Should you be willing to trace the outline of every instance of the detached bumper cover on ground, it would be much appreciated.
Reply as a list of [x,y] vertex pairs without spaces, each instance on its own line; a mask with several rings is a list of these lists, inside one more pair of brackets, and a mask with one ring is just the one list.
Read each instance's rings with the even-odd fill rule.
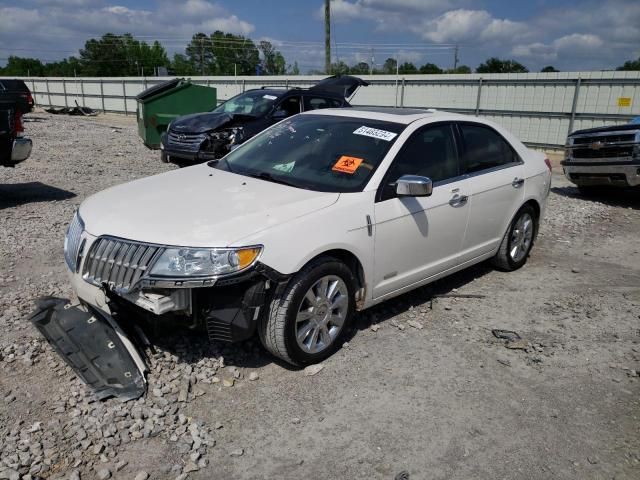
[[145,367],[142,359],[130,340],[114,320],[103,312],[91,311],[81,307],[71,306],[68,299],[45,297],[36,300],[36,310],[29,319],[56,351],[85,383],[91,387],[99,399],[117,397],[124,401],[137,398],[146,392],[146,382],[144,376]]

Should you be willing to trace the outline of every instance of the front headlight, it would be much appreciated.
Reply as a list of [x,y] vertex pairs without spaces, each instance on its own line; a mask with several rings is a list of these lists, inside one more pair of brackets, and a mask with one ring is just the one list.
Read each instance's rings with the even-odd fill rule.
[[571,147],[572,147],[574,143],[574,139],[570,137],[567,139],[565,143],[564,156],[564,160],[568,160],[572,155]]
[[262,250],[262,246],[252,246],[254,247],[205,249],[197,248],[167,248],[155,263],[150,272],[150,277],[207,277],[225,275],[239,272],[253,265],[258,258]]

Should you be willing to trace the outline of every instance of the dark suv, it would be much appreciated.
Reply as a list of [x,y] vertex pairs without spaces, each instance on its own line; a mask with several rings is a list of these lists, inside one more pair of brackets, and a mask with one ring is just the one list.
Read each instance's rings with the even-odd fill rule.
[[178,118],[171,123],[161,139],[161,158],[163,162],[169,162],[184,166],[220,158],[227,154],[233,148],[280,120],[304,111],[325,108],[350,107],[347,98],[353,95],[359,86],[365,86],[369,84],[359,78],[347,76],[330,77],[307,89],[296,88],[290,89],[266,87],[246,91],[228,100],[210,112],[187,115]]

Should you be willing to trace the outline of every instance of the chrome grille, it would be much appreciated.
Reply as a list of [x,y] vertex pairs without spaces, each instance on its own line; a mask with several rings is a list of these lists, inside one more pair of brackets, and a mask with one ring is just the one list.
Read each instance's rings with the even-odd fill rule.
[[193,150],[198,150],[202,142],[207,138],[205,134],[194,134],[180,133],[173,131],[168,131],[168,144],[175,146],[182,149]]
[[76,212],[68,228],[64,244],[64,255],[67,266],[74,274],[77,270],[77,263],[80,245],[81,243],[81,236],[84,230],[84,225],[78,213]]
[[570,137],[571,143],[567,146],[568,156],[568,160],[577,159],[588,162],[592,161],[596,162],[602,159],[621,161],[632,161],[634,156],[637,155],[640,143],[640,131],[626,131],[600,132]]
[[97,285],[106,284],[120,292],[126,293],[134,289],[165,249],[162,247],[107,237],[100,237],[92,245],[84,263],[83,272],[83,278],[90,283]]

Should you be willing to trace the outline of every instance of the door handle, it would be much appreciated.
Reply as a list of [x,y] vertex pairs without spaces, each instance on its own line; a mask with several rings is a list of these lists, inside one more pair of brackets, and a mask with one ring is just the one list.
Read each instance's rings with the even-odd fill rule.
[[449,202],[450,206],[454,207],[458,207],[462,206],[466,204],[468,200],[468,196],[466,195],[460,195],[456,194],[451,198]]
[[525,179],[520,178],[516,177],[512,182],[512,186],[515,188],[519,188],[524,184],[525,180]]

